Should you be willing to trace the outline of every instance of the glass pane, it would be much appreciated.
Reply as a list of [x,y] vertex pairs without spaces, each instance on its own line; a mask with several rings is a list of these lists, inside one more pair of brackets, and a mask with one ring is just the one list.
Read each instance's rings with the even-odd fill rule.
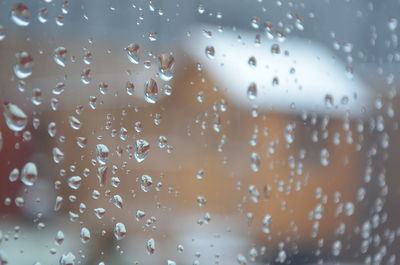
[[0,120],[0,264],[56,264],[65,265],[88,264],[194,264],[337,264],[398,265],[399,216],[397,209],[399,190],[397,173],[399,100],[398,1],[301,0],[287,1],[244,0],[240,1],[135,1],[66,1],[46,0],[24,1],[0,0],[0,100],[2,114]]

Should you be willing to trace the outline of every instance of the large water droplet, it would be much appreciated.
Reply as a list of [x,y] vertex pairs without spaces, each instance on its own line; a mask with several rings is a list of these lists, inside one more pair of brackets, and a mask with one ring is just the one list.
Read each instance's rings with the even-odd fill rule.
[[146,247],[148,255],[149,254],[154,254],[155,250],[155,242],[154,238],[150,238],[147,242]]
[[30,16],[31,16],[30,12],[28,8],[25,4],[21,3],[17,3],[12,6],[10,15],[11,19],[16,25],[21,26],[28,26],[30,23]]
[[91,70],[89,69],[84,69],[81,74],[81,82],[84,84],[89,84],[91,81],[92,80],[91,75]]
[[81,179],[82,180],[80,176],[73,176],[68,179],[68,186],[72,189],[76,190],[80,188],[81,183]]
[[84,226],[81,230],[80,234],[80,238],[81,242],[85,244],[85,243],[89,242],[89,241],[91,237],[91,235],[89,229],[85,227]]
[[37,179],[38,175],[37,168],[35,164],[31,162],[29,162],[24,165],[24,166],[21,173],[21,180],[24,184],[28,186],[32,186],[35,182]]
[[132,82],[128,81],[127,80],[126,87],[126,93],[129,95],[133,95],[135,88],[134,84]]
[[398,20],[396,18],[392,17],[393,18],[389,18],[388,22],[388,26],[391,31],[395,31],[398,25]]
[[54,147],[52,152],[53,154],[53,158],[54,162],[58,164],[59,163],[64,159],[64,154],[58,147]]
[[116,223],[114,227],[114,235],[117,240],[121,240],[125,237],[127,232],[126,229],[125,225],[124,224],[119,222],[120,223]]
[[159,66],[160,78],[165,81],[169,81],[173,78],[174,74],[173,75],[173,70],[175,63],[174,57],[172,55],[168,54],[161,54],[159,57]]
[[96,147],[96,156],[97,160],[101,165],[105,165],[108,161],[109,157],[109,150],[107,146],[103,144],[98,144]]
[[252,82],[254,83],[251,83],[248,87],[247,91],[247,95],[250,100],[252,100],[256,99],[257,95],[257,87],[256,83]]
[[212,46],[206,46],[205,51],[206,56],[210,59],[213,59],[215,55],[215,48]]
[[62,265],[75,265],[75,256],[70,252],[66,254],[64,254],[62,255],[59,261],[59,264]]
[[114,195],[113,198],[113,203],[116,207],[121,209],[122,207],[123,209],[123,200],[121,196],[119,195]]
[[153,181],[151,177],[147,175],[142,175],[140,179],[141,187],[141,188],[144,192],[148,192],[150,189],[153,183]]
[[56,235],[55,237],[55,241],[57,245],[61,245],[63,242],[65,238],[64,233],[60,230],[59,230]]
[[127,54],[128,59],[133,63],[135,64],[139,64],[140,60],[139,56],[139,52],[140,46],[137,44],[131,43],[133,44],[127,45],[129,46],[125,48],[125,50]]
[[65,67],[67,62],[67,55],[68,53],[66,48],[61,46],[59,47],[58,47],[54,50],[53,57],[54,61],[59,65],[63,67]]
[[98,219],[102,219],[104,216],[106,212],[107,211],[103,208],[96,208],[95,210],[94,208],[94,213]]
[[70,116],[69,119],[69,123],[72,129],[73,128],[75,130],[79,130],[81,128],[82,124],[76,117],[72,116]]
[[33,64],[33,59],[28,52],[22,51],[15,54],[16,60],[16,61],[13,68],[15,75],[19,78],[23,79],[29,77],[32,73]]
[[46,23],[48,20],[48,9],[46,8],[40,8],[38,12],[38,20],[42,23]]
[[26,126],[28,121],[28,119],[25,113],[16,105],[6,102],[3,106],[3,115],[5,119],[7,125],[9,129],[15,131],[19,131],[23,130]]
[[18,179],[19,175],[19,170],[18,168],[14,168],[10,173],[9,176],[9,180],[10,182],[14,182]]
[[152,103],[152,104],[156,103],[158,94],[158,86],[155,80],[153,79],[149,79],[151,80],[146,81],[144,89],[144,98],[148,103]]
[[135,159],[139,162],[143,162],[147,157],[150,148],[150,144],[147,141],[142,139],[139,139],[135,141],[134,150],[134,155]]

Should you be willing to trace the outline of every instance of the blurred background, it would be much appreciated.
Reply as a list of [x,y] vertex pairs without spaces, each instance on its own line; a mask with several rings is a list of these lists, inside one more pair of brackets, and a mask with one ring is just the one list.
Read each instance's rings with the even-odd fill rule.
[[77,1],[48,0],[19,2],[0,0],[0,96],[2,114],[0,120],[0,264],[194,264],[398,264],[400,216],[397,212],[399,181],[397,176],[399,91],[398,1],[316,1],[265,1],[261,0],[223,1]]

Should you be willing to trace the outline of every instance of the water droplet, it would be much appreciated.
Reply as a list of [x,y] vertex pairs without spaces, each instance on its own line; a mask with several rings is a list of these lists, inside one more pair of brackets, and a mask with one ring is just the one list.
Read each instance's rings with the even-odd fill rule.
[[250,100],[252,100],[256,99],[258,91],[257,93],[257,86],[253,81],[248,87],[247,91],[247,95]]
[[58,246],[62,244],[65,238],[64,233],[60,230],[59,230],[56,235],[55,237],[55,241]]
[[109,150],[107,146],[103,144],[98,144],[96,147],[96,157],[98,162],[102,165],[103,165],[107,164],[109,157]]
[[32,186],[35,182],[37,179],[38,174],[36,165],[34,163],[30,162],[29,162],[24,165],[24,166],[21,173],[21,180],[24,184],[28,186]]
[[154,238],[150,238],[147,242],[146,247],[148,255],[149,254],[154,254],[155,250],[155,242]]
[[3,26],[1,24],[0,27],[0,41],[4,40],[6,36],[6,32]]
[[93,58],[93,54],[89,51],[85,50],[85,52],[83,58],[84,63],[88,65],[92,63]]
[[111,180],[111,185],[114,187],[118,187],[120,183],[120,179],[117,177],[112,177]]
[[284,250],[280,250],[276,259],[277,262],[281,263],[285,263],[287,256],[286,252]]
[[14,182],[17,181],[17,180],[19,176],[19,170],[18,168],[14,168],[10,173],[9,176],[9,180],[10,182]]
[[46,23],[48,20],[48,9],[46,8],[40,8],[38,12],[38,18],[39,22],[44,23]]
[[105,186],[107,178],[108,167],[106,166],[101,166],[103,167],[99,167],[97,171],[97,175],[99,182],[100,186],[103,187]]
[[139,52],[140,46],[137,44],[131,43],[133,44],[128,45],[125,49],[126,52],[129,60],[134,64],[139,64],[140,60],[139,56]]
[[207,199],[203,196],[197,196],[196,200],[198,204],[201,208],[203,206],[207,203]]
[[205,173],[203,169],[201,169],[197,171],[196,176],[197,179],[203,179],[204,177],[204,173]]
[[58,15],[56,17],[55,15],[55,20],[57,25],[59,26],[63,26],[64,24],[64,16]]
[[53,161],[58,164],[59,163],[64,159],[64,154],[58,147],[54,147],[52,152],[53,156]]
[[341,252],[342,246],[342,245],[341,241],[337,240],[333,243],[332,248],[332,254],[335,256],[339,256]]
[[142,139],[139,139],[135,141],[134,150],[134,156],[135,158],[139,163],[144,161],[147,157],[150,148],[150,144],[147,141]]
[[101,82],[98,87],[99,90],[101,94],[106,95],[104,94],[108,94],[108,89],[109,85],[107,83],[103,82]]
[[157,39],[157,32],[149,32],[149,36],[148,36],[150,41],[156,41]]
[[61,82],[57,83],[56,86],[52,89],[52,93],[56,95],[59,95],[64,92],[65,86],[65,84]]
[[206,56],[210,59],[213,59],[215,55],[215,48],[212,46],[206,46],[205,51]]
[[16,105],[6,102],[3,106],[3,115],[5,119],[7,125],[10,130],[15,131],[19,131],[23,130],[26,126],[28,121],[28,119],[25,113]]
[[173,75],[173,70],[175,63],[174,57],[172,55],[168,54],[161,54],[159,57],[159,66],[160,78],[165,81],[169,81],[173,78],[174,74]]
[[76,138],[77,142],[77,145],[81,148],[85,148],[87,145],[87,138],[85,137],[78,137]]
[[64,254],[62,255],[59,261],[59,264],[62,265],[75,265],[75,256],[70,252],[66,254]]
[[153,79],[149,79],[151,80],[146,81],[144,89],[144,98],[148,103],[152,103],[153,104],[157,102],[158,90],[158,86],[155,80]]
[[86,243],[88,243],[91,237],[91,235],[89,229],[85,227],[84,226],[81,230],[80,234],[80,238],[81,242],[85,244]]
[[66,48],[61,46],[55,49],[53,53],[53,58],[55,62],[59,65],[63,67],[65,67],[67,62],[67,56],[68,52]]
[[79,130],[81,128],[82,124],[77,118],[73,116],[69,116],[69,123],[72,129],[77,130]]
[[57,196],[55,202],[54,207],[54,211],[59,211],[63,203],[63,197],[59,196]]
[[99,219],[102,219],[104,216],[106,212],[107,211],[103,208],[96,208],[95,210],[94,208],[94,212],[95,216]]
[[42,103],[42,93],[40,88],[34,88],[33,91],[33,95],[31,99],[31,100],[33,104],[38,106],[39,105]]
[[327,149],[325,148],[323,148],[320,153],[320,159],[321,165],[326,167],[327,166],[329,165],[329,153]]
[[135,88],[134,84],[132,82],[128,81],[127,80],[125,91],[126,89],[126,93],[129,95],[133,95]]
[[13,68],[15,75],[19,78],[23,79],[29,77],[32,73],[33,64],[33,59],[28,52],[22,51],[15,54],[16,60],[16,61]]
[[116,207],[121,209],[122,207],[123,209],[123,200],[121,196],[119,195],[114,195],[113,198],[113,203]]
[[257,29],[259,28],[260,24],[260,18],[255,16],[256,17],[252,17],[251,20],[251,24],[252,28]]
[[140,210],[139,209],[136,213],[136,220],[138,221],[144,217],[145,217],[145,212]]
[[237,261],[239,265],[247,265],[248,263],[247,258],[242,254],[238,254],[237,257]]
[[151,177],[147,175],[142,175],[140,178],[141,187],[142,191],[147,192],[150,190],[153,183],[153,181]]
[[81,179],[82,180],[80,176],[73,176],[68,179],[68,186],[72,189],[76,190],[80,188],[81,183]]
[[281,51],[280,48],[279,44],[273,44],[271,47],[271,54],[275,55],[276,54],[280,54]]
[[30,12],[28,8],[25,4],[21,3],[17,3],[12,6],[10,15],[11,19],[16,25],[21,26],[28,26],[30,23],[30,16],[31,16]]
[[91,70],[89,69],[84,69],[81,74],[81,82],[84,84],[88,84],[90,83],[92,79],[91,78]]
[[389,18],[388,22],[388,26],[391,31],[395,31],[397,27],[398,23],[398,20],[397,19],[392,17],[393,18]]
[[254,172],[258,172],[259,171],[260,163],[261,163],[259,154],[254,152],[252,154],[251,152],[250,159],[251,168]]
[[269,234],[271,232],[271,228],[270,228],[272,220],[272,216],[270,215],[265,215],[263,218],[262,222],[262,226],[261,227],[263,232],[267,234]]
[[70,3],[68,2],[70,1],[64,1],[62,5],[62,6],[61,10],[63,14],[68,14],[69,10]]
[[199,14],[203,14],[205,12],[205,8],[204,5],[200,4],[199,4],[197,9]]
[[125,237],[127,232],[126,229],[125,225],[124,224],[119,222],[120,223],[116,223],[114,227],[114,235],[117,240],[121,240]]
[[253,56],[251,56],[248,61],[248,65],[252,67],[256,67],[257,63],[256,58]]

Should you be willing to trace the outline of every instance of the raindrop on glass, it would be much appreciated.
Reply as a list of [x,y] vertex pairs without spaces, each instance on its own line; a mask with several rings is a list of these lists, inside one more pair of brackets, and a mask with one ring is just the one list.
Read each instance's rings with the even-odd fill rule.
[[114,227],[114,235],[117,240],[121,240],[125,237],[127,232],[126,229],[125,225],[124,224],[119,222],[120,223],[116,223]]
[[7,125],[10,130],[15,131],[19,131],[23,130],[26,126],[28,121],[28,119],[25,113],[16,105],[6,102],[3,106],[3,115],[5,119]]
[[33,64],[33,59],[28,52],[22,51],[15,54],[16,60],[16,61],[13,68],[15,75],[19,78],[23,79],[29,77],[32,73]]
[[173,75],[173,70],[175,63],[174,57],[172,55],[168,54],[161,54],[158,59],[159,59],[159,66],[160,78],[165,81],[169,81],[173,78],[174,74]]
[[29,162],[24,165],[24,166],[21,173],[21,180],[25,185],[30,186],[31,186],[36,182],[38,175],[36,164],[32,163],[33,162]]
[[125,48],[125,50],[127,54],[128,58],[131,62],[135,64],[139,64],[140,60],[139,56],[139,52],[140,46],[137,44],[131,43],[133,44],[127,45],[129,46]]
[[72,189],[76,190],[80,188],[81,183],[81,179],[82,180],[80,176],[73,176],[68,179],[68,186]]
[[151,80],[146,81],[144,88],[144,98],[148,103],[152,103],[153,104],[157,102],[158,90],[158,86],[155,80],[153,79],[149,79]]
[[55,62],[59,65],[63,67],[65,67],[67,62],[67,58],[68,52],[66,48],[61,46],[55,49],[53,53],[53,58]]
[[142,139],[139,139],[135,141],[134,148],[134,155],[135,159],[139,162],[143,162],[147,157],[150,148],[150,144],[147,141]]
[[12,6],[10,15],[11,19],[16,25],[21,26],[28,26],[30,23],[30,16],[31,16],[30,12],[28,8],[25,4],[21,3],[17,3]]

